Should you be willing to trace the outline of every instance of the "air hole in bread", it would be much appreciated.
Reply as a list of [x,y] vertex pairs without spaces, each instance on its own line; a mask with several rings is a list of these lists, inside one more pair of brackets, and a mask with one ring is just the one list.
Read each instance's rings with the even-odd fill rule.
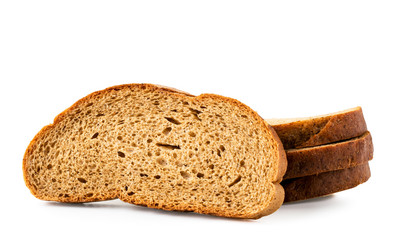
[[98,137],[99,133],[97,132],[94,134],[93,135],[91,138],[92,139],[94,139]]
[[123,138],[122,136],[118,136],[117,139],[121,141]]
[[225,151],[225,147],[222,145],[220,145],[219,148],[223,153]]
[[160,179],[162,177],[159,175],[155,175],[154,178],[156,179]]
[[148,177],[148,174],[142,173],[140,173],[140,176],[143,177]]
[[163,134],[167,135],[171,132],[172,128],[170,127],[168,127],[163,130]]
[[173,118],[169,117],[165,117],[166,120],[174,124],[179,125],[181,124],[181,122]]
[[98,117],[105,116],[105,114],[99,113],[95,116]]
[[77,178],[79,179],[76,179],[82,183],[87,183],[87,180],[83,178]]
[[49,165],[48,163],[47,168],[49,171],[52,167],[52,165],[50,164]]
[[126,157],[124,156],[126,155],[122,152],[118,151],[118,156],[122,158]]
[[167,165],[167,161],[165,159],[161,158],[157,158],[156,161],[158,164],[163,166]]
[[50,149],[50,148],[48,145],[45,149],[44,154],[47,155],[49,153]]
[[190,179],[191,177],[191,176],[188,172],[184,171],[180,171],[181,176],[185,179]]
[[199,178],[203,178],[204,176],[204,174],[202,173],[198,173],[197,176]]
[[190,110],[192,114],[195,118],[196,119],[200,121],[202,121],[202,120],[198,115],[203,112],[198,110],[191,108],[188,109]]
[[134,192],[131,192],[127,193],[128,196],[130,196],[134,195]]
[[190,131],[188,134],[192,137],[196,137],[196,136],[195,132]]
[[165,149],[173,150],[177,149],[181,149],[180,146],[176,145],[173,145],[161,143],[156,143],[156,146],[161,147]]
[[88,197],[92,197],[93,195],[93,193],[89,193],[84,196]]
[[241,181],[242,177],[240,176],[238,176],[233,182],[229,184],[229,187],[231,187],[235,185],[236,184]]
[[240,162],[240,167],[244,167],[245,166],[245,162],[246,161],[242,160]]

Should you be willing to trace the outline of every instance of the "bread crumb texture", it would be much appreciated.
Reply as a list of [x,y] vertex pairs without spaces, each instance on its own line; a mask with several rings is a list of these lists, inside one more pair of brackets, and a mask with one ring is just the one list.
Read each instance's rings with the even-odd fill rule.
[[36,135],[26,151],[23,162],[23,171],[26,184],[34,196],[40,199],[64,202],[87,202],[119,198],[123,201],[139,205],[168,210],[191,211],[228,217],[249,218],[257,218],[270,213],[279,208],[283,201],[283,190],[279,183],[286,168],[286,157],[279,139],[274,131],[253,110],[236,100],[212,94],[204,94],[197,97],[148,84],[131,84],[113,87],[90,94],[56,117],[53,124],[45,127]]

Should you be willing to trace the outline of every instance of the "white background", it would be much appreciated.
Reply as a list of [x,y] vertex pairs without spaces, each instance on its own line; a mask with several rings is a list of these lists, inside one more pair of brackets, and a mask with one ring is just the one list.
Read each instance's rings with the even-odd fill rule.
[[[344,239],[377,237],[403,239],[403,153],[403,87],[399,85],[404,79],[404,1],[359,1],[353,0],[323,1],[208,1],[152,1],[5,1],[0,1],[0,78],[1,186],[0,209],[2,221],[0,239],[17,239],[151,239],[239,239]],[[42,201],[34,198],[24,184],[21,170],[23,154],[30,141],[43,126],[52,122],[54,117],[82,97],[94,91],[118,84],[142,82],[163,84],[196,94],[214,93],[235,98],[250,106],[264,118],[308,116],[333,112],[361,105],[375,145],[374,158],[371,162],[372,178],[357,188],[320,199],[285,205],[272,215],[256,220],[235,220],[188,213],[169,212],[130,205],[117,200],[85,204],[62,204]]]

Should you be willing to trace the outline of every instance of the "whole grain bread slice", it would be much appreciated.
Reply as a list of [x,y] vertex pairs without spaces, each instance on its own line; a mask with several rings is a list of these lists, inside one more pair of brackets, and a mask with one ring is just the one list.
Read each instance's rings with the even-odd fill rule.
[[361,107],[357,107],[334,113],[312,117],[300,118],[278,119],[266,119],[267,122],[275,129],[283,144],[285,149],[290,149],[317,146],[325,144],[349,139],[360,136],[367,131],[367,126],[362,111]]
[[321,173],[317,175],[313,175],[299,178],[285,180],[281,183],[285,191],[285,202],[299,201],[327,195],[352,188],[367,181],[371,175],[368,162],[354,167],[333,171]]
[[362,164],[372,159],[373,157],[373,147],[372,138],[370,132],[366,132],[361,136],[348,140],[314,147],[310,147],[298,149],[292,149],[286,150],[288,165],[287,170],[283,179],[289,179],[312,175],[324,172],[334,171],[336,170],[348,168]]
[[286,156],[281,143],[276,133],[257,113],[237,100],[212,94],[205,94],[195,97],[187,93],[173,89],[147,84],[130,84],[111,87],[91,94],[78,101],[56,117],[53,124],[46,126],[36,135],[27,148],[23,161],[23,171],[25,183],[35,197],[44,200],[67,202],[87,202],[119,198],[125,202],[167,210],[190,211],[227,217],[244,218],[258,218],[276,211],[283,202],[284,192],[280,182],[286,170]]

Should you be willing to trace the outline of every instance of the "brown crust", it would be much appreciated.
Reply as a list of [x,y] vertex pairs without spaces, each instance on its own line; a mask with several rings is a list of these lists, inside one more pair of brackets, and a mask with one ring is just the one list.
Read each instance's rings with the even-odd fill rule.
[[[293,122],[276,124],[271,125],[275,129],[283,143],[285,149],[301,148],[305,147],[316,146],[344,140],[356,137],[361,135],[367,131],[367,127],[361,107],[358,107],[333,114],[329,114],[317,117],[297,119]],[[271,122],[271,119],[266,121]]]
[[301,149],[286,150],[288,162],[288,169],[283,179],[288,179],[312,175],[325,172],[348,168],[362,164],[373,158],[373,147],[372,138],[370,132],[367,132],[359,137],[346,141],[314,147],[310,147]]
[[303,200],[323,196],[345,190],[352,188],[367,181],[371,175],[368,162],[354,167],[335,171],[321,173],[321,174],[286,180],[281,183],[285,190],[285,202],[289,202]]
[[284,201],[285,193],[284,189],[280,183],[276,183],[275,185],[274,183],[274,193],[275,191],[274,197],[271,202],[273,203],[266,209],[265,209],[261,212],[254,215],[247,216],[249,217],[247,218],[256,219],[257,219],[267,215],[271,214],[276,211],[279,207],[276,207],[282,205]]
[[[268,125],[257,113],[247,106],[237,100],[230,98],[212,94],[204,94],[194,97],[193,95],[168,87],[162,87],[150,84],[125,84],[123,85],[113,86],[100,91],[94,92],[79,100],[70,107],[55,117],[53,124],[48,125],[41,129],[40,131],[29,144],[23,158],[23,174],[25,183],[35,197],[40,198],[33,187],[28,180],[27,171],[28,160],[30,155],[33,151],[37,141],[47,134],[47,132],[66,117],[77,107],[95,98],[99,97],[99,95],[113,91],[118,91],[124,88],[129,88],[133,89],[137,88],[168,92],[180,98],[191,100],[196,100],[206,98],[216,99],[219,101],[226,101],[244,110],[259,123],[261,124],[261,130],[272,135],[277,146],[278,163],[276,167],[278,171],[270,181],[273,183],[275,195],[268,203],[262,204],[266,207],[259,212],[238,216],[230,215],[227,213],[219,212],[215,209],[196,209],[195,212],[228,217],[249,218],[258,218],[271,213],[277,210],[282,205],[284,194],[282,186],[279,184],[286,170],[287,164],[286,155],[284,151],[282,143],[273,128]],[[70,202],[77,202],[77,200],[73,198],[66,198],[62,199],[43,199],[48,200]],[[99,201],[112,199],[117,197],[112,195],[107,197],[104,199],[88,199],[85,201]],[[164,210],[189,211],[186,206],[179,205],[178,208]]]

